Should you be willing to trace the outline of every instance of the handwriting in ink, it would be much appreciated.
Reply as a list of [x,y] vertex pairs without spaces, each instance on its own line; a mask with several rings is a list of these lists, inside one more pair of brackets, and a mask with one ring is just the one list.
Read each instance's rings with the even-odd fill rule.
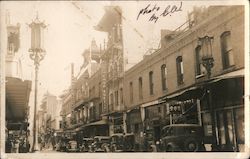
[[163,11],[159,5],[158,7],[156,3],[154,6],[151,6],[151,4],[149,4],[144,8],[140,10],[137,16],[137,20],[141,17],[139,16],[146,15],[144,16],[149,15],[150,15],[149,21],[153,21],[155,23],[161,18],[159,17],[163,17],[170,16],[175,13],[178,12],[182,11],[182,3],[181,1],[179,5],[168,5],[164,8],[163,8],[164,10]]
[[150,5],[152,4],[147,4],[149,5],[145,8],[140,10],[139,15],[138,13],[137,20],[138,20],[140,15],[142,14],[143,15],[148,14],[152,12],[157,11],[161,8],[159,7],[158,6],[157,8],[156,3],[153,8],[150,9]]

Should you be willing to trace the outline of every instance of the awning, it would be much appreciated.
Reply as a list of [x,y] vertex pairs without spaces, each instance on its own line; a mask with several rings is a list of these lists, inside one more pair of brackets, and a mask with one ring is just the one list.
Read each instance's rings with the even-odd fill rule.
[[140,107],[144,108],[147,107],[157,105],[165,102],[161,100],[159,100],[158,99],[147,103],[142,104]]
[[124,114],[122,113],[126,110],[116,110],[103,114],[101,115],[103,116],[114,116]]
[[16,123],[7,123],[7,129],[10,130],[20,130],[27,131],[27,127],[29,126],[28,122],[18,122]]
[[21,79],[17,78],[10,77],[6,77],[6,119],[8,120],[12,120],[21,121],[25,119],[25,116],[28,110],[28,106],[31,88],[31,81],[29,80],[22,81]]
[[77,103],[73,105],[73,109],[77,108],[85,103],[85,100],[81,99],[83,100],[78,101]]
[[173,93],[164,97],[163,99],[169,99],[189,94],[189,95],[193,96],[192,93],[194,93],[201,89],[204,85],[214,83],[222,80],[234,78],[240,77],[244,77],[245,71],[244,69],[242,69],[235,71],[231,72],[221,75],[214,77],[206,81],[203,81],[200,83],[193,84],[192,86],[185,88],[182,90],[175,93]]
[[78,128],[76,128],[76,131],[82,130],[87,127],[92,126],[106,125],[108,124],[108,121],[103,119],[104,120],[101,120],[94,122],[86,124]]
[[222,80],[234,78],[240,77],[244,77],[245,73],[245,69],[241,69],[236,71],[231,72],[221,75],[215,77],[210,81],[207,83],[214,83]]
[[183,95],[187,93],[189,93],[198,89],[200,87],[196,86],[192,86],[190,87],[185,89],[181,91],[171,94],[166,96],[165,99],[169,99],[177,97]]

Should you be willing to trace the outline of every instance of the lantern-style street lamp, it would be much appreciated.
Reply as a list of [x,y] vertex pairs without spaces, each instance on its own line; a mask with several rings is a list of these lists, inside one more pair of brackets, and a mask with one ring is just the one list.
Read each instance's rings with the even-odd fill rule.
[[198,39],[198,45],[202,46],[201,47],[202,59],[202,64],[205,68],[207,72],[208,80],[211,76],[211,70],[214,65],[214,59],[212,55],[212,43],[214,38],[212,37],[210,37],[206,35],[206,36],[203,37]]
[[32,60],[34,61],[35,71],[35,85],[34,110],[33,129],[33,142],[32,149],[33,153],[35,151],[36,139],[36,124],[37,106],[37,91],[38,77],[38,73],[40,62],[44,59],[45,53],[45,51],[43,47],[43,32],[46,27],[46,26],[43,21],[42,23],[39,19],[37,14],[36,20],[32,21],[32,23],[28,25],[31,29],[31,48],[29,49],[31,61]]

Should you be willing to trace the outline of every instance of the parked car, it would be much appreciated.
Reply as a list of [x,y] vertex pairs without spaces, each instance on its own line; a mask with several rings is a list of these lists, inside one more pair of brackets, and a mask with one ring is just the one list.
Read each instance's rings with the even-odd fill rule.
[[110,150],[109,145],[110,147],[110,137],[108,136],[96,136],[94,137],[94,141],[91,145],[90,152],[109,152]]
[[161,132],[161,150],[164,151],[183,151],[190,152],[201,151],[205,151],[205,148],[203,142],[204,135],[202,127],[200,125],[192,124],[173,124],[163,127],[163,128]]
[[70,140],[69,138],[63,137],[59,142],[58,144],[60,145],[58,145],[59,147],[58,151],[65,152],[67,151],[67,145]]
[[121,133],[115,133],[117,134],[113,134],[111,137],[111,144],[110,142],[111,146],[111,151],[114,152],[120,152],[124,151],[124,135]]
[[89,152],[90,151],[90,147],[94,140],[92,139],[94,138],[83,138],[82,140],[82,144],[80,150],[82,152]]
[[77,146],[77,141],[73,140],[70,140],[67,144],[66,151],[69,152],[79,152],[79,148]]
[[125,134],[124,137],[124,144],[125,142],[124,147],[124,151],[127,152],[134,152],[135,150],[135,135],[131,133],[127,133],[129,134]]

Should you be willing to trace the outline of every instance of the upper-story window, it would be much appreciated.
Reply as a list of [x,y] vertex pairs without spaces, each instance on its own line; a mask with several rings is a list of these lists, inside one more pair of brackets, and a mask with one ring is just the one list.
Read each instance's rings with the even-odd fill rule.
[[166,66],[164,63],[161,67],[161,75],[162,85],[162,89],[163,91],[167,89],[167,71]]
[[142,87],[143,89],[142,77],[139,77],[138,81],[139,85],[139,98],[140,100],[144,98],[143,97],[142,90],[143,92]]
[[118,91],[115,91],[115,104],[117,107],[118,103]]
[[183,84],[184,80],[184,76],[183,61],[182,56],[178,56],[176,59],[177,74],[177,81],[178,85],[179,85]]
[[223,69],[226,69],[235,64],[234,61],[234,60],[231,43],[231,35],[230,31],[227,31],[223,33],[220,38],[221,42],[221,49],[222,55]]
[[113,110],[113,102],[114,100],[112,92],[110,95],[110,102],[109,100],[110,106],[110,110]]
[[123,104],[123,88],[120,88],[120,104]]
[[154,91],[154,87],[153,78],[153,71],[150,71],[149,74],[149,83],[150,95],[153,95]]
[[133,103],[133,82],[130,82],[130,87],[129,85],[130,91],[130,103]]
[[205,71],[205,69],[203,65],[202,64],[202,59],[201,50],[201,46],[200,45],[196,47],[195,51],[196,65],[196,76],[203,75]]

